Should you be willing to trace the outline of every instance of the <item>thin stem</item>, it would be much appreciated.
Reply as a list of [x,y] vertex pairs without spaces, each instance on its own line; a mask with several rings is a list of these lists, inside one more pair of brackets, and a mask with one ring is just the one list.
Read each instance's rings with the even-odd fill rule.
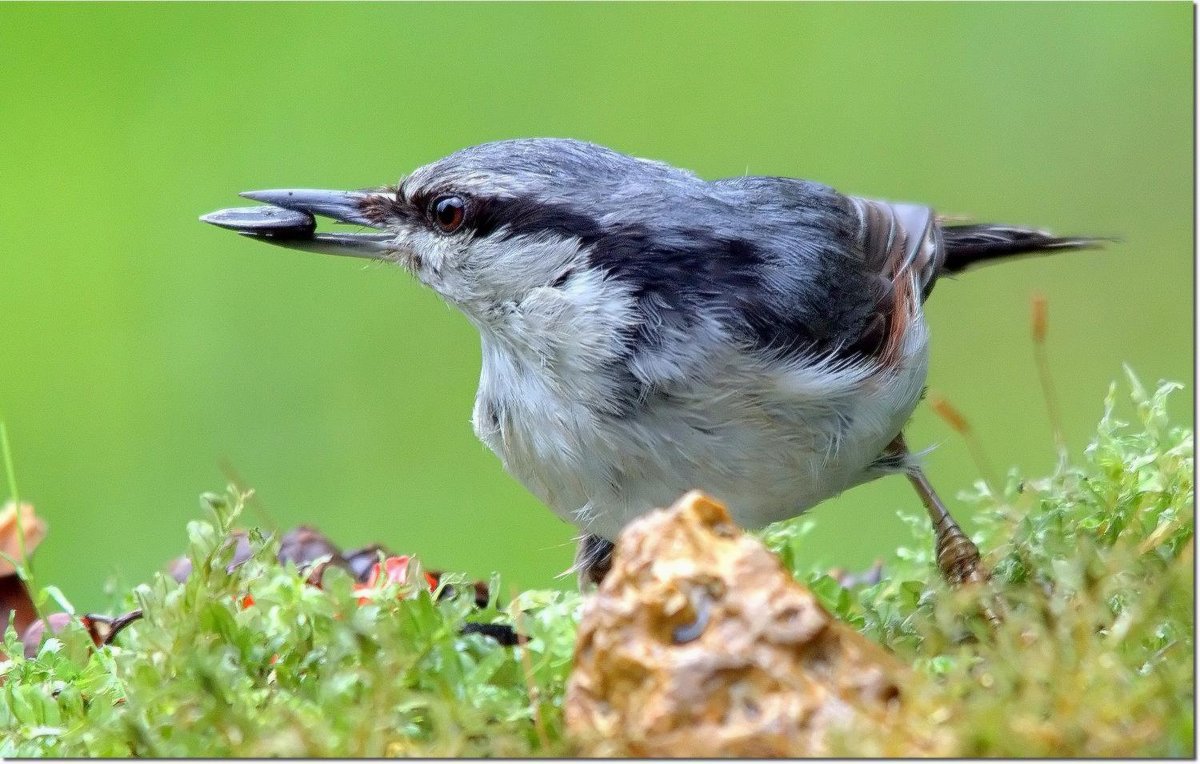
[[937,395],[931,395],[930,404],[934,412],[963,438],[972,459],[991,495],[997,496],[997,489],[1002,486],[982,446],[981,442],[974,432],[965,416],[947,400]]
[[256,493],[247,488],[247,484],[228,458],[222,458],[219,466],[227,481],[233,485],[237,493],[248,497],[246,503],[259,515],[267,529],[274,533],[278,533],[280,526]]
[[25,532],[20,510],[21,505],[7,432],[6,424],[0,420],[0,451],[3,455],[6,476],[15,510],[16,523],[21,563],[23,569],[28,567]]
[[[520,659],[527,692],[531,705],[535,731],[543,751],[549,748],[550,743],[542,713],[540,692],[534,677],[532,664],[527,643],[518,645],[516,649],[520,650]],[[519,633],[528,634],[524,627],[524,614],[520,609],[516,609],[514,620]],[[515,602],[516,598],[515,591],[511,597]]]
[[1038,375],[1055,443],[1058,460],[1058,471],[1066,467],[1068,452],[1058,400],[1050,370],[1046,346],[1046,338],[1048,330],[1048,304],[1044,295],[1036,292],[1031,299],[1031,321],[1034,357]]

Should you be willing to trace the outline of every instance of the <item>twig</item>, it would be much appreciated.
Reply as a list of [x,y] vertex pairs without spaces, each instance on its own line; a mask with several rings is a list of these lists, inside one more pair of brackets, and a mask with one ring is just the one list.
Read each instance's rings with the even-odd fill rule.
[[939,395],[933,394],[930,398],[930,406],[934,412],[964,439],[972,460],[992,495],[997,495],[997,489],[1000,485],[983,448],[965,416],[947,400]]
[[1046,338],[1048,331],[1048,301],[1044,294],[1035,292],[1031,297],[1031,331],[1035,363],[1055,442],[1058,459],[1059,472],[1066,466],[1068,455],[1067,448],[1058,401],[1050,371],[1046,347]]
[[[111,645],[119,633],[131,624],[144,616],[143,609],[136,609],[116,617],[92,614],[84,615],[81,619],[91,635],[95,643],[99,646]],[[104,625],[108,630],[102,634],[95,625]]]

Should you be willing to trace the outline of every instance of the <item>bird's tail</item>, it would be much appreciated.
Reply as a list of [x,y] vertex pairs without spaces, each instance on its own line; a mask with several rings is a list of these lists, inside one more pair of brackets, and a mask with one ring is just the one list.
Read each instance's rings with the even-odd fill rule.
[[1041,230],[996,224],[947,225],[942,228],[945,256],[940,270],[944,273],[954,274],[981,263],[997,259],[1029,254],[1050,253],[1057,251],[1098,248],[1114,240],[1097,237],[1058,237]]

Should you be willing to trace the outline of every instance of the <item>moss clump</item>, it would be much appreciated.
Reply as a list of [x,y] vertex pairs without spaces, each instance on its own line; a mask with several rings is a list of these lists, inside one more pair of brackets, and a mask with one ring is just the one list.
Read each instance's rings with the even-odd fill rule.
[[[874,586],[848,591],[821,573],[800,574],[833,611],[919,669],[909,690],[909,724],[941,736],[950,756],[1091,757],[1192,756],[1194,748],[1194,531],[1193,432],[1170,425],[1166,413],[1168,395],[1180,386],[1165,383],[1151,396],[1131,373],[1128,380],[1139,426],[1133,429],[1115,418],[1116,387],[1111,387],[1097,434],[1079,466],[1064,466],[1048,479],[1026,480],[1011,472],[1003,489],[994,492],[981,482],[965,498],[977,506],[978,539],[993,571],[992,594],[1008,614],[998,629],[976,614],[979,594],[948,591],[934,574],[928,526],[923,516],[906,516],[918,541],[886,564],[887,579]],[[803,524],[795,522],[768,531],[767,541],[789,559],[802,547]],[[889,740],[872,739],[871,730],[860,730],[847,743],[845,754],[898,753]]]
[[[0,756],[515,756],[571,753],[562,733],[561,711],[580,601],[574,593],[527,591],[503,608],[476,609],[467,585],[442,601],[421,588],[387,583],[361,604],[348,575],[331,569],[321,590],[306,584],[295,568],[276,563],[277,541],[252,532],[253,559],[228,572],[231,549],[224,541],[241,508],[241,496],[203,498],[211,517],[188,527],[193,576],[182,586],[162,574],[128,595],[129,606],[143,608],[146,617],[121,633],[115,645],[95,649],[83,627],[72,627],[45,641],[36,657],[0,662]],[[979,485],[969,497],[978,505],[979,540],[994,570],[993,589],[1008,615],[998,630],[971,614],[977,595],[945,589],[932,566],[930,535],[923,517],[910,517],[918,541],[886,563],[886,581],[850,590],[802,564],[805,519],[777,525],[762,536],[835,613],[915,666],[912,683],[905,691],[908,720],[958,756],[1190,756],[1193,752],[1193,434],[1166,421],[1167,384],[1150,395],[1130,376],[1139,428],[1116,421],[1112,391],[1096,438],[1082,462],[1036,482],[1011,474],[1002,491]],[[467,620],[507,623],[529,638],[523,648],[504,647],[481,635],[459,633]],[[845,754],[895,754],[897,742],[863,730],[841,741]],[[21,643],[10,629],[4,652],[20,657]],[[68,603],[50,586],[38,599]]]

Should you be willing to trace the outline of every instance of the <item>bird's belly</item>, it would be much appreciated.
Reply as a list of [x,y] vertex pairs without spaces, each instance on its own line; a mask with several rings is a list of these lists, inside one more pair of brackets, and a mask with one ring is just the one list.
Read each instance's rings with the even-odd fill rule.
[[862,381],[860,388],[811,400],[795,395],[769,395],[760,389],[732,395],[727,387],[695,390],[686,395],[653,400],[626,418],[596,416],[568,401],[531,396],[505,400],[501,410],[483,394],[476,403],[476,429],[482,440],[498,454],[507,470],[557,514],[586,532],[614,539],[624,525],[654,508],[668,506],[689,489],[702,489],[727,505],[736,522],[753,529],[796,515],[827,498],[878,475],[871,466],[902,427],[918,401],[926,367],[923,362],[881,385],[878,376]]
[[[725,504],[736,522],[743,527],[756,528],[797,515],[820,502],[870,478],[868,468],[895,434],[853,437],[835,452],[829,452],[823,433],[761,422],[747,426],[737,425],[714,428],[710,437],[663,437],[648,441],[644,447],[632,447],[610,461],[611,492],[593,494],[593,521],[584,529],[612,540],[625,524],[654,508],[668,506],[689,490],[700,489]],[[661,432],[687,432],[683,427],[666,426]]]

